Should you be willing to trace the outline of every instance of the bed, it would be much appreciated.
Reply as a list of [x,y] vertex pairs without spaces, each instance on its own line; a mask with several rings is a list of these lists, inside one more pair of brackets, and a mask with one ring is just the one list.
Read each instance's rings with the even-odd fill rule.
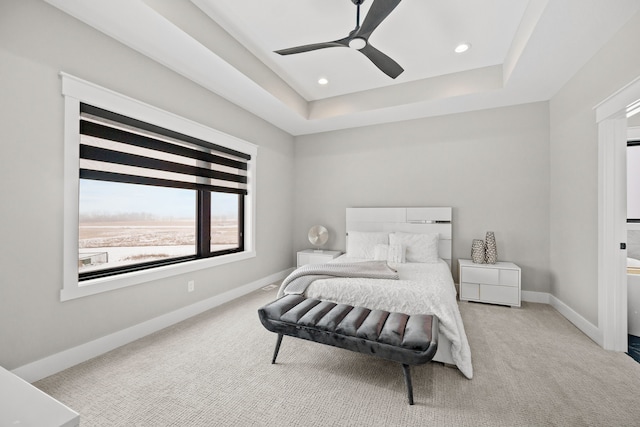
[[278,292],[278,296],[295,293],[318,299],[381,310],[411,314],[434,313],[440,320],[438,350],[433,360],[456,366],[465,377],[471,379],[473,375],[470,349],[456,300],[456,291],[451,273],[452,257],[451,242],[452,228],[450,207],[427,208],[423,207],[393,208],[346,208],[347,249],[345,254],[324,265],[309,265],[298,268],[284,280]]

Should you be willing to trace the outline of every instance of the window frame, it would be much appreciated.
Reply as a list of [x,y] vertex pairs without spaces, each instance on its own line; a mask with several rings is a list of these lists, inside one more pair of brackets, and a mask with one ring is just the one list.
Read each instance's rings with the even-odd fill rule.
[[[628,139],[627,142],[627,157],[629,156],[628,151],[629,147],[639,147],[640,145],[640,140],[634,139]],[[640,223],[640,218],[629,218],[628,215],[628,209],[627,212],[627,223]],[[628,185],[629,179],[627,175],[627,187]],[[627,191],[628,193],[628,188]]]
[[[255,257],[256,187],[257,145],[248,142],[182,117],[62,72],[60,72],[64,101],[64,177],[63,254],[63,287],[60,293],[61,301],[69,300],[161,279],[239,261]],[[79,281],[77,265],[79,238],[78,224],[79,188],[80,106],[81,102],[206,141],[251,155],[247,164],[248,194],[244,198],[244,211],[239,214],[244,220],[243,250],[227,254],[158,266],[152,268]]]

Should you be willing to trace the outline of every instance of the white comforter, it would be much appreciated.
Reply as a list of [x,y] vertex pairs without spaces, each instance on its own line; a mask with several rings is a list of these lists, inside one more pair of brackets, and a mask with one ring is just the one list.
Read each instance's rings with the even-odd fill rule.
[[[439,317],[439,329],[451,342],[452,357],[457,367],[470,380],[473,375],[470,349],[456,299],[456,294],[450,269],[445,261],[441,259],[439,263],[429,264],[410,263],[396,264],[400,280],[352,278],[329,278],[316,280],[307,289],[304,295],[308,297],[393,312],[412,314],[432,313]],[[340,257],[333,262],[355,262],[353,258]]]

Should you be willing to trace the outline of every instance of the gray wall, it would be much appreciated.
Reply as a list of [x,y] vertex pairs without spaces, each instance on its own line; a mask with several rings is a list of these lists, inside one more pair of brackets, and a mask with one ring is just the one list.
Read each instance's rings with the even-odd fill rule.
[[[0,4],[0,141],[2,148],[0,159],[1,204],[0,244],[0,366],[12,369],[243,285],[289,268],[293,249],[290,237],[293,218],[293,137],[163,67],[39,0],[3,0]],[[59,71],[66,72],[259,145],[257,176],[257,258],[62,303],[58,299],[62,285],[63,159],[63,99],[60,92]],[[196,292],[186,294],[186,281],[196,280]]]
[[295,201],[294,246],[297,250],[309,247],[307,231],[313,224],[324,224],[332,233],[326,248],[345,250],[345,208],[375,206],[452,206],[454,219],[453,258],[470,258],[472,239],[484,238],[487,231],[495,231],[499,259],[515,262],[523,268],[523,290],[546,292],[550,291],[549,264],[549,113],[547,102],[511,107],[297,137],[295,148]]
[[594,325],[598,324],[597,256],[598,252],[598,131],[593,107],[640,75],[640,52],[635,41],[640,40],[640,14],[636,14],[622,30],[599,51],[550,101],[551,148],[550,157],[550,217],[552,293]]
[[[593,106],[640,74],[640,51],[633,46],[640,37],[640,15],[636,15],[549,103],[539,103],[319,134],[294,138],[41,1],[37,0],[3,0],[0,4],[0,145],[0,176],[2,200],[0,230],[0,366],[12,369],[262,278],[294,265],[294,251],[310,246],[305,237],[309,226],[322,223],[332,232],[328,247],[345,250],[344,211],[351,206],[454,206],[454,258],[469,258],[472,239],[496,232],[499,259],[517,262],[523,269],[523,290],[551,292],[592,323],[597,324],[597,133]],[[58,71],[64,71],[259,145],[257,204],[257,258],[67,302],[59,302],[62,271],[62,101]],[[196,279],[196,292],[186,294],[186,280]]]

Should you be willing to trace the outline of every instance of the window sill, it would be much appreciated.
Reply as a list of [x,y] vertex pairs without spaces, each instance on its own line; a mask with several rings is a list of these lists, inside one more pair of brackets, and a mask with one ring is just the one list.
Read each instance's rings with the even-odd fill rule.
[[256,256],[255,251],[246,251],[221,256],[197,260],[139,271],[101,278],[72,283],[68,287],[66,284],[60,293],[60,301],[66,301],[136,285],[178,275],[252,258]]

